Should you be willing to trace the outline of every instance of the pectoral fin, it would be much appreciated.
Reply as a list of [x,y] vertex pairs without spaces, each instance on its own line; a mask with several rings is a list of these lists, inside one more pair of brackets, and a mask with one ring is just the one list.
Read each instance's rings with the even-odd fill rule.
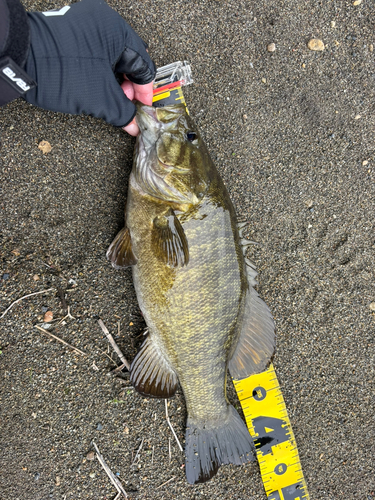
[[155,218],[153,222],[152,240],[153,248],[156,254],[164,262],[172,267],[175,267],[187,265],[189,261],[189,256],[188,243],[182,226],[172,209],[166,214]]
[[136,356],[130,368],[130,380],[137,391],[143,395],[160,398],[169,398],[176,392],[178,379],[176,375],[163,355],[150,337],[147,337],[140,350]]
[[120,269],[135,265],[138,262],[132,250],[132,245],[131,240],[130,233],[128,228],[124,227],[117,235],[109,247],[106,254],[107,258],[112,264],[113,268]]
[[268,307],[258,295],[256,291],[250,286],[246,301],[242,327],[238,342],[233,355],[228,364],[229,371],[233,378],[239,380],[247,377],[252,374],[261,372],[266,368],[274,352],[276,341],[275,343],[274,322],[272,316]]

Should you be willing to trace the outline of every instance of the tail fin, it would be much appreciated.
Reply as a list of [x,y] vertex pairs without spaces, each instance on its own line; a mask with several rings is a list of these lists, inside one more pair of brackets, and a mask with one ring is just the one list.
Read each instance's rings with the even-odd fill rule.
[[218,422],[213,423],[209,422],[200,422],[196,421],[190,417],[187,419],[185,452],[186,456],[186,474],[187,480],[190,484],[201,483],[207,481],[215,475],[220,465],[231,463],[238,465],[254,460],[254,446],[253,441],[245,425],[232,405],[228,405],[228,409],[227,418]]

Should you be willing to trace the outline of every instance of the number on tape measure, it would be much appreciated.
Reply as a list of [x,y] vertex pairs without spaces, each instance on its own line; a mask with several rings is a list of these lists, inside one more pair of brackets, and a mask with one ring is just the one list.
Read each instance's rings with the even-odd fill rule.
[[265,490],[269,500],[308,500],[309,496],[301,467],[297,448],[284,401],[273,366],[271,365],[268,370],[239,381],[233,380],[237,393],[243,409],[249,431],[253,438]]

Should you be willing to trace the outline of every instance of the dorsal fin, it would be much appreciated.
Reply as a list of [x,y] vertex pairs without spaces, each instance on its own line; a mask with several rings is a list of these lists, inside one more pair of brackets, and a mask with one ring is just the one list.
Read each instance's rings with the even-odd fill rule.
[[270,310],[263,300],[259,297],[256,291],[250,286],[246,299],[244,315],[241,332],[234,353],[229,362],[228,366],[231,376],[235,379],[239,380],[247,377],[252,374],[261,372],[266,368],[270,361],[275,349],[275,325]]

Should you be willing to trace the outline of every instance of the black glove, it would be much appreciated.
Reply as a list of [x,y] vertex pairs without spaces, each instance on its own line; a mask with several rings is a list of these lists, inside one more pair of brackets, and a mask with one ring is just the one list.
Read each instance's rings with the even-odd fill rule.
[[141,85],[152,82],[155,76],[155,65],[146,51],[147,46],[121,16],[113,10],[102,0],[84,0],[59,10],[45,13],[35,12],[28,13],[31,31],[31,43],[28,58],[24,69],[29,76],[37,82],[37,87],[27,92],[24,97],[30,103],[49,110],[73,114],[86,114],[101,118],[114,125],[122,127],[131,122],[136,112],[134,104],[127,99],[115,77],[115,73],[124,73],[131,82]]

